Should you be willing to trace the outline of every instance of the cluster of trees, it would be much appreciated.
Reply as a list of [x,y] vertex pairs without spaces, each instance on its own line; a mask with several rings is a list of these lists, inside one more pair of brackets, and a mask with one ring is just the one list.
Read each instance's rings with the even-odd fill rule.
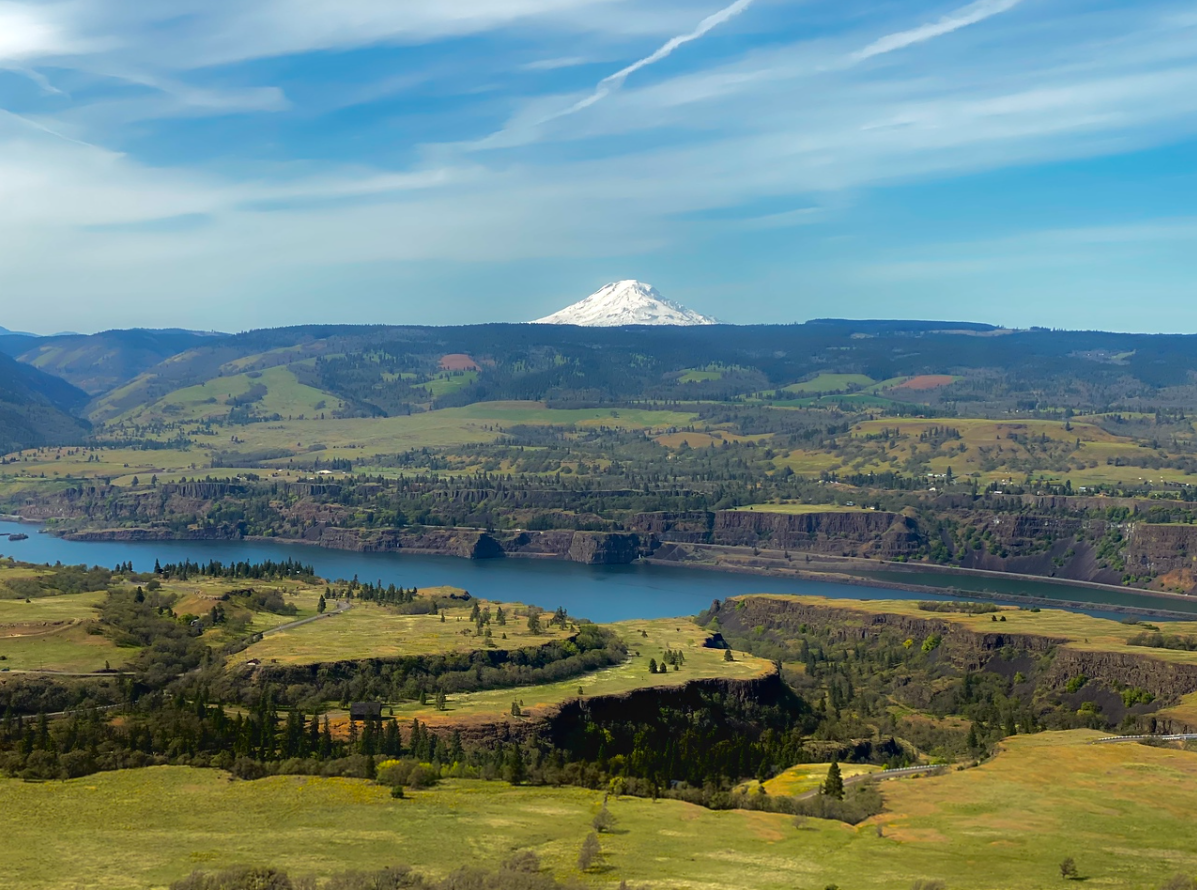
[[1140,632],[1128,639],[1127,644],[1135,646],[1168,649],[1186,651],[1197,651],[1197,636],[1177,634],[1165,634],[1157,630]]
[[[374,583],[369,582],[361,583],[355,577],[352,581],[345,585],[342,592],[347,599],[356,598],[363,601],[373,602],[385,605],[409,605],[416,602],[419,594],[417,587],[405,588],[392,583],[384,587],[381,581]],[[333,593],[332,588],[326,588],[324,596],[332,599]]]
[[227,564],[214,560],[204,564],[186,560],[180,563],[169,563],[165,565],[155,560],[154,574],[162,577],[184,580],[194,577],[261,580],[284,579],[290,578],[310,581],[316,578],[314,567],[291,559],[284,561],[265,560],[258,562],[241,561]]
[[113,571],[100,566],[88,567],[84,565],[70,566],[60,564],[36,567],[39,571],[30,577],[7,577],[0,585],[0,598],[34,598],[50,595],[70,594],[106,590],[112,582]]

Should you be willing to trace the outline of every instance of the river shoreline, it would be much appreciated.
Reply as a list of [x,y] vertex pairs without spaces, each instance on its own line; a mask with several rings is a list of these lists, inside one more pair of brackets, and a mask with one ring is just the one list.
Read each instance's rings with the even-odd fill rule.
[[[944,586],[869,576],[869,572],[885,571],[896,574],[933,575],[938,577],[985,578],[1050,585],[1059,589],[1091,590],[1131,597],[1137,593],[1159,599],[1192,602],[1192,598],[1179,594],[1113,586],[1090,582],[1055,579],[952,567],[920,566],[913,568],[907,563],[878,562],[847,558],[812,554],[814,562],[832,564],[825,570],[752,564],[753,560],[770,563],[781,562],[765,554],[748,555],[750,548],[711,547],[717,554],[741,557],[739,565],[699,559],[660,559],[652,556],[636,559],[636,564],[687,569],[727,575],[748,575],[914,593],[964,600],[984,600],[1028,606],[1109,612],[1117,614],[1176,620],[1194,620],[1194,613],[1171,610],[1160,606],[1110,603]],[[15,517],[0,516],[0,520],[20,521],[25,525],[41,526],[41,533],[67,540],[87,542],[165,542],[212,541],[299,545],[344,552],[369,552],[329,541],[311,541],[261,536],[247,536],[239,538],[178,535],[138,535],[134,529],[109,529],[85,531],[56,530]],[[450,557],[468,562],[488,561],[440,550],[407,547],[394,550],[395,555]],[[491,559],[504,560],[570,562],[568,558],[545,553],[517,553]],[[843,571],[838,568],[846,563],[860,571]]]

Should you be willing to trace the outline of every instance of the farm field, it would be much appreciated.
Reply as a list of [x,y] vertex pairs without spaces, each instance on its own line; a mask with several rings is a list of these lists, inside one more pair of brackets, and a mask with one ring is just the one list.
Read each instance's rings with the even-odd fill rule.
[[854,388],[859,390],[873,385],[877,382],[864,374],[846,374],[822,373],[811,380],[788,385],[781,391],[802,395],[818,395],[847,392]]
[[[221,449],[249,454],[272,450],[284,451],[297,456],[318,449],[322,461],[338,458],[358,459],[383,454],[393,454],[415,448],[453,446],[494,441],[504,429],[516,425],[577,425],[581,427],[606,427],[630,430],[663,430],[691,423],[697,415],[688,412],[635,409],[551,409],[538,402],[492,402],[396,417],[376,418],[337,418],[252,424],[239,433],[244,441],[228,446],[221,442]],[[285,466],[288,458],[276,458],[268,462]]]
[[939,420],[907,419],[868,420],[857,424],[833,452],[802,448],[782,457],[780,462],[795,472],[808,475],[833,470],[843,473],[897,473],[944,476],[950,471],[956,479],[972,477],[983,484],[1022,479],[1029,475],[1062,482],[1069,480],[1076,489],[1104,484],[1189,484],[1194,478],[1179,468],[1133,466],[1133,462],[1156,453],[1130,438],[1117,436],[1095,424],[1076,419],[1072,421],[1033,420],[1003,421],[972,418],[952,418]]
[[1058,863],[1074,856],[1086,886],[1149,890],[1176,873],[1197,873],[1197,854],[1186,818],[1197,804],[1197,753],[1135,745],[1091,746],[1095,732],[1074,731],[1011,738],[996,757],[979,767],[928,778],[892,780],[881,785],[888,811],[857,827],[807,818],[798,828],[788,816],[742,811],[711,811],[677,801],[617,798],[609,805],[618,822],[616,831],[602,836],[606,870],[582,876],[575,867],[576,852],[601,804],[602,793],[576,788],[513,787],[500,782],[453,780],[395,801],[386,789],[361,780],[278,777],[249,782],[231,780],[225,773],[159,766],[49,783],[1,782],[0,834],[6,839],[4,885],[35,890],[161,888],[195,868],[214,869],[244,863],[271,864],[297,874],[319,874],[404,863],[441,876],[465,862],[492,869],[517,850],[532,849],[556,876],[602,887],[625,880],[637,887],[712,890],[786,890],[835,884],[865,890],[911,886],[915,880],[941,880],[959,890],[1036,890],[1059,882]]
[[[19,460],[0,469],[0,494],[79,479],[108,479],[118,486],[128,486],[136,476],[143,485],[156,475],[160,483],[195,477],[232,478],[246,473],[241,468],[211,467],[214,451],[252,458],[267,454],[265,472],[280,480],[297,480],[306,474],[288,465],[291,458],[311,456],[327,463],[335,458],[357,460],[419,448],[450,447],[495,441],[505,428],[517,425],[576,425],[584,429],[602,427],[630,430],[664,431],[693,423],[697,415],[687,411],[638,409],[551,409],[538,402],[491,402],[395,417],[311,419],[319,400],[307,403],[285,388],[270,410],[297,418],[307,412],[307,419],[257,423],[236,428],[236,443],[224,436],[195,435],[191,448],[146,450],[122,448],[51,448],[33,449],[8,456]],[[224,386],[236,389],[243,382],[261,382],[288,370],[279,367],[265,371],[257,381],[244,376],[220,378]],[[732,433],[719,433],[720,440],[741,441]],[[451,373],[441,383],[464,379]],[[189,394],[197,398],[214,383]],[[202,400],[182,401],[187,404],[204,406]]]
[[[393,608],[357,599],[348,610],[321,620],[271,634],[231,658],[232,665],[252,659],[287,664],[311,664],[324,662],[476,651],[486,646],[483,639],[475,634],[475,626],[469,617],[475,601],[494,612],[501,607],[508,617],[507,626],[490,623],[495,648],[502,649],[535,646],[569,636],[572,631],[547,626],[548,615],[544,616],[545,625],[542,634],[531,634],[527,628],[527,609],[521,605],[472,600],[444,610],[446,619],[443,623],[438,615],[403,615]],[[455,588],[422,588],[420,596],[447,597],[460,591]]]
[[[413,702],[394,703],[394,716],[436,723],[505,721],[521,719],[511,716],[511,702],[523,702],[522,709],[531,716],[540,715],[548,708],[577,697],[581,688],[583,696],[615,695],[642,688],[677,686],[696,679],[715,678],[746,679],[764,675],[773,670],[771,662],[740,652],[734,653],[734,661],[726,662],[723,650],[703,647],[709,633],[686,619],[659,619],[621,622],[607,626],[618,633],[629,648],[629,658],[623,663],[556,683],[448,695],[447,710],[441,711]],[[683,653],[685,662],[679,669],[657,674],[649,674],[649,659],[659,662],[666,649]]]

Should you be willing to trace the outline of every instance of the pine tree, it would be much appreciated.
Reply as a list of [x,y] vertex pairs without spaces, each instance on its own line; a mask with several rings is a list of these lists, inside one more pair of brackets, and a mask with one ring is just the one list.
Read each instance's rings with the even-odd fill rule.
[[527,779],[527,772],[522,753],[517,744],[513,744],[509,747],[504,764],[504,777],[511,785],[518,785]]
[[823,788],[823,795],[840,800],[844,798],[844,785],[841,771],[837,762],[833,761],[830,766]]

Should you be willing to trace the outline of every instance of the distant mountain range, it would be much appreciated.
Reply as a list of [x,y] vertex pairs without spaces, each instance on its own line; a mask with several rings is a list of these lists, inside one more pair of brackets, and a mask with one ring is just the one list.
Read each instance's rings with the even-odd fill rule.
[[108,331],[90,335],[66,334],[41,337],[12,334],[0,337],[0,351],[65,380],[91,395],[107,392],[171,357],[224,336],[173,329],[167,330],[132,329]]
[[[1197,397],[1197,336],[1008,329],[957,321],[823,319],[795,325],[713,325],[713,320],[665,300],[647,284],[620,281],[538,324],[489,324],[452,327],[313,325],[257,330],[234,335],[140,329],[65,336],[0,335],[0,450],[80,440],[91,424],[109,424],[108,435],[207,420],[240,424],[317,417],[399,416],[490,401],[538,401],[556,405],[737,401],[802,406],[812,400],[850,410],[951,415],[959,408],[1050,416],[1059,411],[1120,412],[1192,411]],[[899,387],[894,381],[925,377],[935,388]]]
[[535,324],[555,324],[591,327],[614,327],[632,325],[687,326],[718,324],[715,318],[703,315],[677,303],[667,300],[652,286],[635,280],[623,280],[606,285],[588,297],[557,312],[534,321]]

